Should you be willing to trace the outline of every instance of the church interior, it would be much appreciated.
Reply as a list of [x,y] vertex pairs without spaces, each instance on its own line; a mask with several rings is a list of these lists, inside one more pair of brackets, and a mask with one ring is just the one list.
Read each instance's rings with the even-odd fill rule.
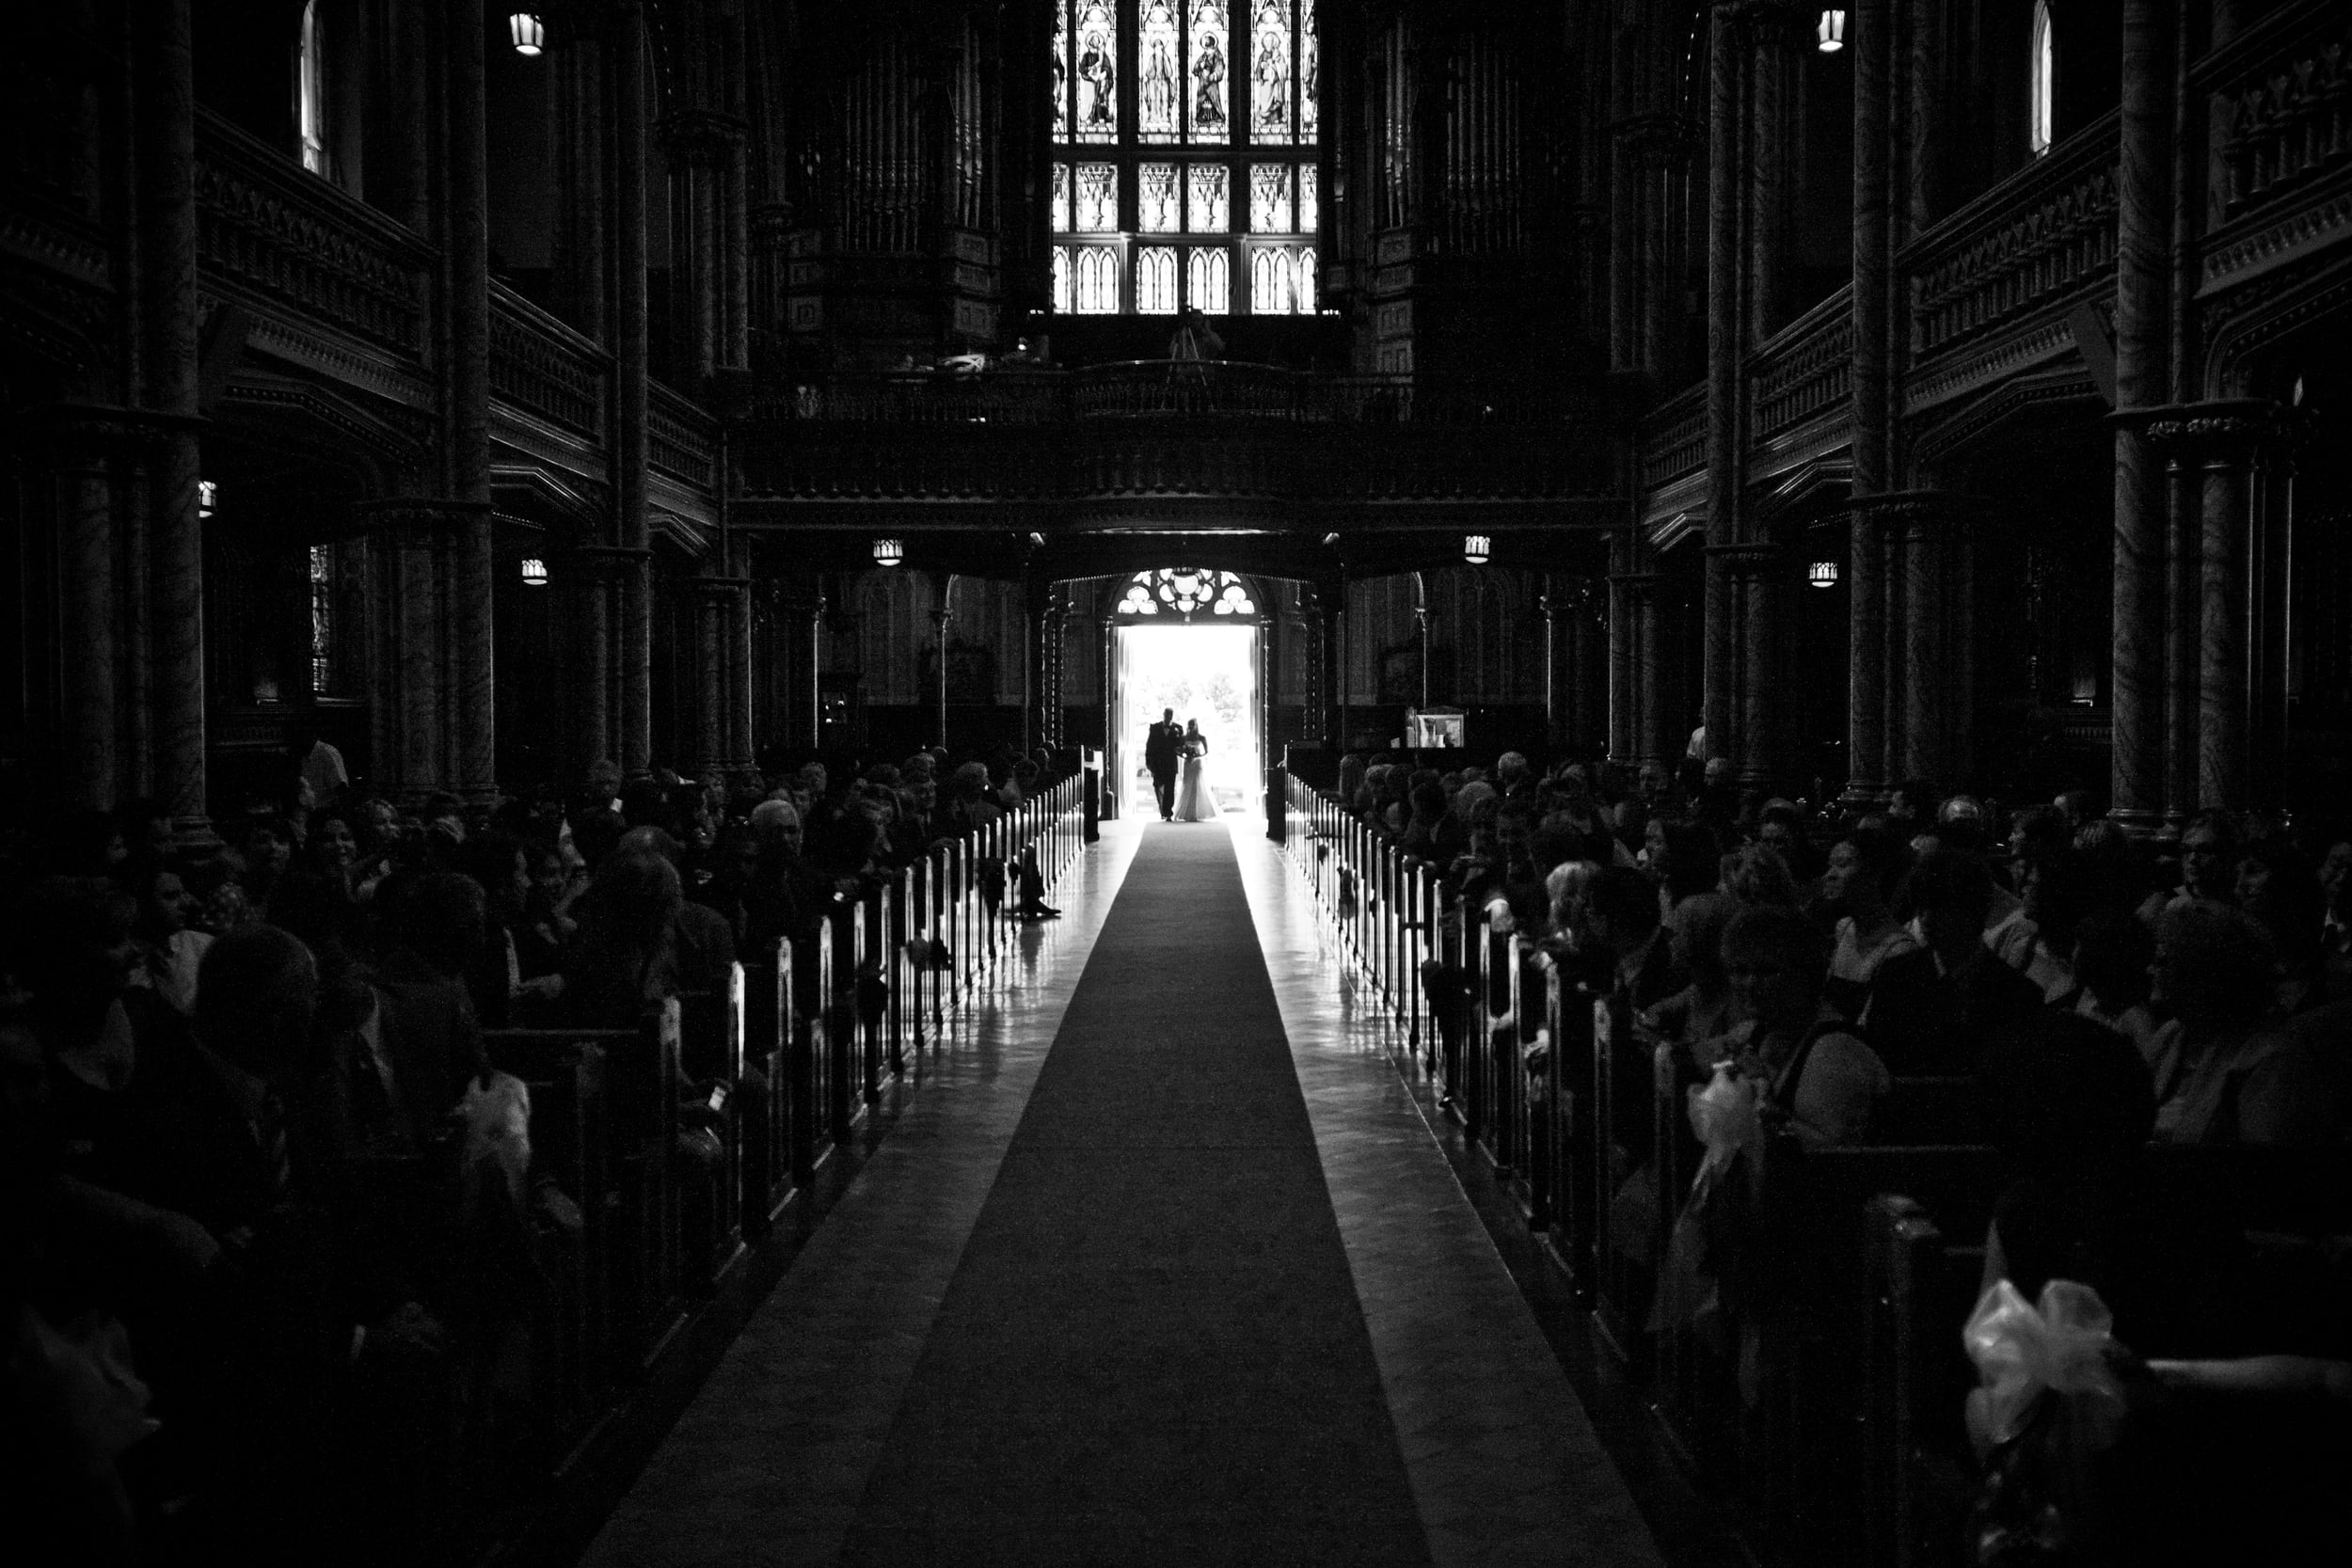
[[57,0],[19,14],[1,92],[0,1066],[4,1066],[0,1537],[55,1563],[1531,1563],[1915,1565],[2341,1560],[2352,1386],[2352,26],[2332,0]]

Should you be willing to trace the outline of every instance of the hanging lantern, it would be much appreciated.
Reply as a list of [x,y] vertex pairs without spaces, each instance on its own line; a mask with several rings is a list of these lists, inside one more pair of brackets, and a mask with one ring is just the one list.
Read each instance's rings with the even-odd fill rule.
[[1835,588],[1839,580],[1839,565],[1835,560],[1819,560],[1811,562],[1808,569],[1808,585],[1814,588],[1822,589]]
[[1491,551],[1491,538],[1486,535],[1471,534],[1465,537],[1464,546],[1464,558],[1471,565],[1483,565],[1488,561]]
[[876,565],[882,567],[893,567],[902,563],[904,558],[903,542],[895,538],[882,538],[874,541],[872,547],[872,556]]
[[1844,48],[1848,13],[1842,9],[1826,8],[1821,12],[1817,30],[1820,52],[1827,54],[1839,52]]
[[538,13],[532,11],[516,11],[509,16],[510,36],[516,52],[526,56],[536,56],[542,54],[545,41],[544,23]]
[[543,588],[548,585],[549,578],[546,562],[539,558],[524,558],[520,563],[520,573],[522,583],[527,587]]
[[199,480],[199,519],[207,519],[213,516],[217,499],[217,485],[215,482]]

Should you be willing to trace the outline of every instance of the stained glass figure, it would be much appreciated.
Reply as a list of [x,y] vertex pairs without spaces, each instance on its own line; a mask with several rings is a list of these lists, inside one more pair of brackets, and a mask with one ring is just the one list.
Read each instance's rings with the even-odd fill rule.
[[1226,0],[1193,0],[1189,19],[1189,139],[1196,144],[1223,144],[1231,134],[1228,111],[1228,57],[1229,23]]
[[1205,314],[1222,315],[1231,313],[1231,265],[1229,254],[1223,247],[1202,247],[1192,250],[1187,256],[1186,302]]
[[1289,0],[1255,0],[1250,65],[1251,135],[1261,143],[1288,143],[1291,139],[1292,34]]
[[1298,192],[1296,226],[1299,232],[1313,233],[1318,227],[1319,215],[1318,191],[1319,170],[1315,165],[1300,165],[1297,171]]
[[1119,309],[1118,256],[1115,250],[1103,246],[1074,247],[1073,313],[1116,313]]
[[1194,165],[1188,170],[1186,230],[1195,233],[1225,232],[1230,230],[1230,169],[1224,165]]
[[1117,139],[1118,27],[1113,9],[1106,0],[1084,0],[1078,14],[1075,37],[1075,136],[1080,141],[1111,141]]
[[1136,265],[1136,308],[1137,313],[1174,313],[1178,308],[1176,250],[1169,246],[1147,246],[1137,249]]
[[1295,300],[1298,312],[1304,314],[1314,314],[1317,309],[1317,259],[1315,249],[1311,246],[1300,249],[1295,271]]
[[1146,142],[1173,142],[1179,137],[1181,88],[1179,63],[1179,40],[1175,0],[1144,0],[1138,19],[1139,68],[1137,100],[1137,134]]
[[1052,166],[1051,222],[1055,232],[1067,232],[1071,230],[1072,209],[1071,187],[1071,165],[1057,162]]
[[1311,143],[1316,139],[1318,125],[1319,57],[1319,34],[1313,0],[1300,0],[1298,98],[1299,138],[1302,143]]
[[1118,194],[1117,166],[1110,164],[1081,164],[1077,165],[1073,231],[1095,233],[1116,231],[1118,228]]
[[1176,166],[1169,164],[1143,164],[1138,166],[1138,229],[1146,232],[1176,232],[1182,227]]
[[1286,164],[1257,164],[1250,166],[1250,230],[1257,233],[1292,233],[1291,166]]
[[1056,140],[1066,140],[1070,134],[1070,41],[1068,26],[1068,6],[1057,0],[1055,6],[1051,86],[1053,96],[1053,134]]
[[1072,289],[1072,245],[1056,245],[1054,249],[1052,263],[1052,308],[1057,313],[1071,313],[1073,309]]

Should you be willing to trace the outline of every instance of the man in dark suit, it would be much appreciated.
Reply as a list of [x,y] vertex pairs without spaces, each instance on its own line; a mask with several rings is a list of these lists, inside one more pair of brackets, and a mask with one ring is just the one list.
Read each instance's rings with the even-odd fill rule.
[[1172,707],[1163,709],[1163,720],[1151,725],[1147,733],[1145,763],[1152,780],[1160,814],[1164,821],[1172,820],[1176,780],[1181,757],[1184,731],[1174,721]]

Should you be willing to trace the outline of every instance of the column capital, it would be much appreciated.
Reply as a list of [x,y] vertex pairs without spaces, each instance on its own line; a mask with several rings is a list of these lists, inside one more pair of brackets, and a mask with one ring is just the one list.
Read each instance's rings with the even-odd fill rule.
[[2110,417],[2119,427],[2137,430],[2149,443],[2172,462],[2210,464],[2250,461],[2259,455],[2291,451],[2309,436],[2310,417],[2305,411],[2262,399],[2225,399],[2121,411]]
[[1984,499],[1955,491],[1918,489],[1886,492],[1851,498],[1847,508],[1851,516],[1888,532],[1920,536],[1936,530],[1957,525],[1990,509]]

